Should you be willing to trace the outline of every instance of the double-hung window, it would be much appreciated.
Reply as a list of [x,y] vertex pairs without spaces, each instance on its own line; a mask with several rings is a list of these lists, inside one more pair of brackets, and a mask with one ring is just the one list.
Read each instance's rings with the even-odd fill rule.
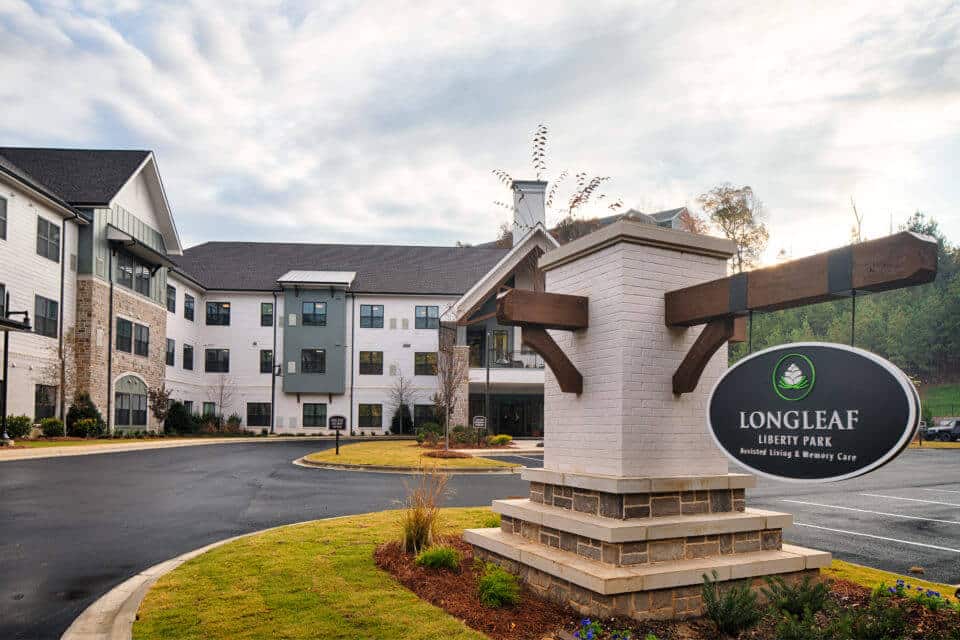
[[0,239],[7,239],[7,201],[4,197],[0,197]]
[[435,329],[439,328],[439,306],[415,306],[415,329]]
[[260,367],[259,369],[261,374],[268,374],[273,372],[273,350],[260,350]]
[[303,427],[326,427],[326,413],[327,405],[324,403],[303,403]]
[[271,409],[271,403],[267,402],[253,402],[247,404],[247,426],[254,427],[266,427],[270,425]]
[[302,302],[302,326],[326,326],[326,302]]
[[359,375],[383,375],[383,351],[360,351],[359,356]]
[[60,227],[56,224],[38,216],[37,239],[37,254],[49,259],[55,262],[59,262],[60,256]]
[[301,352],[301,373],[306,374],[321,374],[325,373],[325,349],[303,349]]
[[360,328],[383,328],[384,306],[380,305],[360,304]]
[[205,371],[215,373],[229,373],[230,353],[229,349],[210,348],[205,350]]
[[263,327],[269,327],[273,325],[273,303],[261,303],[260,308],[260,325]]
[[56,338],[58,335],[58,302],[40,296],[35,296],[34,332],[40,335]]
[[193,296],[185,293],[184,296],[184,318],[190,321],[194,321],[194,314],[195,300]]
[[170,285],[167,285],[166,290],[166,306],[168,311],[172,313],[176,313],[176,296],[177,292],[176,288]]
[[6,292],[5,285],[0,284],[0,319],[6,318]]
[[119,317],[116,320],[116,350],[131,353],[133,340],[133,322]]
[[39,421],[45,418],[55,417],[56,411],[57,386],[38,384],[35,387],[35,419]]
[[359,404],[359,428],[382,428],[382,404]]
[[194,362],[194,354],[193,345],[183,345],[182,366],[183,370],[193,370]]
[[437,375],[437,352],[415,352],[415,375],[420,375],[433,376]]
[[134,352],[136,355],[145,356],[145,357],[149,355],[149,328],[143,325],[138,324],[134,324]]
[[175,366],[175,340],[167,338],[166,341],[166,366]]
[[206,302],[206,324],[214,326],[230,326],[230,320],[231,304],[228,302]]

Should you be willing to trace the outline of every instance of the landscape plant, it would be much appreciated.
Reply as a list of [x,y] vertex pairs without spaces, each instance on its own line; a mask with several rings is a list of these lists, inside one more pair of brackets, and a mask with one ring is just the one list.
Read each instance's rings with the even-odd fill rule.
[[63,422],[60,419],[53,417],[42,419],[40,424],[41,431],[44,437],[61,437],[65,435],[65,431]]
[[900,605],[874,594],[866,607],[850,609],[841,613],[839,617],[832,623],[827,631],[827,637],[845,640],[901,640],[907,628],[906,613]]
[[33,422],[27,415],[20,415],[16,416],[7,416],[7,435],[13,439],[21,439],[27,437],[31,431],[33,426]]
[[415,562],[417,565],[433,569],[445,569],[453,571],[458,571],[460,567],[461,557],[460,553],[456,549],[443,545],[436,545],[421,551],[417,556]]
[[503,446],[507,445],[512,442],[512,436],[505,434],[497,434],[499,435],[490,436],[487,441],[489,445],[494,446]]
[[704,574],[701,594],[706,617],[712,621],[720,634],[735,635],[754,626],[762,618],[762,613],[757,604],[757,596],[746,583],[732,584],[721,590],[718,584],[719,574],[714,570],[711,578]]
[[164,423],[164,429],[166,433],[177,434],[193,433],[195,425],[190,414],[183,403],[178,401],[171,402]]
[[520,587],[516,577],[494,563],[486,563],[478,581],[478,593],[481,603],[485,606],[491,608],[499,608],[518,604],[520,597]]
[[80,392],[75,395],[74,399],[65,416],[66,428],[67,435],[81,437],[92,437],[87,435],[78,433],[75,425],[80,420],[87,419],[91,419],[95,420],[98,426],[95,432],[99,433],[106,430],[106,424],[102,415],[87,392]]
[[103,425],[93,418],[83,418],[74,422],[74,433],[70,434],[77,437],[88,438],[95,438],[101,436]]
[[437,538],[439,529],[439,510],[446,491],[449,476],[426,469],[423,473],[418,474],[416,483],[407,486],[407,494],[400,517],[401,537],[402,548],[405,552],[417,554],[432,545]]
[[776,636],[777,640],[825,640],[824,631],[817,621],[813,613],[808,609],[801,615],[797,615],[786,613],[776,627]]
[[794,585],[789,584],[780,576],[769,576],[765,578],[766,586],[761,589],[771,606],[776,609],[792,616],[801,617],[807,612],[814,614],[822,610],[826,604],[829,594],[829,588],[826,583],[812,580],[809,575],[804,577],[803,581]]

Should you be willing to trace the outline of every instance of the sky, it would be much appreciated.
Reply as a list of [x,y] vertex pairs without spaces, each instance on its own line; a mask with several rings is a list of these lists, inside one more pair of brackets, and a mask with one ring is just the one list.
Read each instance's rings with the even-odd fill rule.
[[[546,179],[582,171],[611,178],[602,187],[608,198],[578,215],[608,214],[603,203],[620,198],[626,207],[648,212],[682,206],[697,209],[697,196],[722,182],[751,186],[763,204],[771,238],[767,258],[780,251],[799,256],[845,244],[850,238],[852,198],[863,217],[866,237],[883,236],[918,208],[938,220],[950,239],[960,239],[960,2],[605,2],[366,2],[93,0],[36,2],[0,0],[0,141],[1,145],[153,149],[185,246],[210,240],[443,244],[490,241],[511,212],[494,204],[512,196],[490,171],[501,168],[517,179],[533,178],[530,137],[540,122],[549,125]],[[546,222],[554,223],[563,213],[552,209]]]

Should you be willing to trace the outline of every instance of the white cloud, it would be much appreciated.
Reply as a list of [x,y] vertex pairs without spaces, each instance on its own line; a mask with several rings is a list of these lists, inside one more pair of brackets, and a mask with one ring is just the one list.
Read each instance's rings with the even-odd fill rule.
[[695,204],[696,196],[722,180],[752,185],[768,207],[772,230],[771,253],[784,246],[799,254],[845,242],[850,224],[849,197],[855,197],[872,236],[885,233],[892,213],[898,221],[918,207],[934,215],[954,238],[960,238],[960,218],[953,208],[960,190],[946,166],[955,165],[960,144],[960,12],[956,4],[843,3],[790,5],[594,2],[587,11],[581,3],[496,2],[464,5],[385,2],[316,4],[274,1],[178,4],[88,0],[30,5],[14,0],[0,7],[1,140],[6,144],[155,148],[181,231],[188,243],[217,238],[443,243],[488,240],[507,214],[491,204],[508,196],[489,172],[499,166],[519,177],[529,174],[528,135],[540,120],[552,125],[551,165],[613,176],[608,191],[645,210]]

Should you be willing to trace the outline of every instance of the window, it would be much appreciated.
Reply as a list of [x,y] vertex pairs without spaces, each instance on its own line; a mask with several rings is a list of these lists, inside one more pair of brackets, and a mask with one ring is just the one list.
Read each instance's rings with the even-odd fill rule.
[[55,262],[59,262],[60,254],[60,230],[59,226],[38,216],[37,247],[37,254],[49,259]]
[[326,326],[326,302],[302,302],[302,326]]
[[509,333],[505,330],[493,330],[493,354],[494,362],[498,364],[508,364],[511,360],[511,355],[509,352]]
[[185,410],[188,415],[192,415],[193,413],[193,401],[185,400],[187,401],[183,401],[183,405]]
[[116,283],[132,290],[133,287],[134,260],[131,255],[124,253],[120,253],[117,257],[117,266]]
[[166,306],[168,311],[172,313],[176,313],[176,295],[177,291],[176,288],[170,285],[167,285],[166,290]]
[[55,417],[56,413],[57,386],[37,384],[35,387],[35,421],[39,421],[46,418]]
[[273,303],[261,303],[260,310],[260,324],[264,327],[268,327],[273,325]]
[[359,428],[382,428],[382,404],[359,404]]
[[117,318],[116,323],[116,329],[117,333],[116,342],[116,351],[123,351],[128,353],[132,352],[133,327],[133,323],[128,320],[121,318]]
[[144,428],[147,424],[147,389],[145,383],[140,379],[134,376],[128,375],[120,379],[116,384],[114,421],[116,427],[128,427],[135,426]]
[[216,326],[230,326],[230,308],[231,306],[229,302],[206,302],[206,324]]
[[184,318],[193,322],[194,318],[194,309],[195,301],[194,297],[189,294],[184,293]]
[[383,375],[383,352],[379,351],[360,351],[359,356],[359,375]]
[[145,296],[150,296],[150,287],[152,272],[151,266],[138,260],[133,256],[127,253],[119,253],[117,260],[117,265],[116,282],[121,285],[127,288],[132,289]]
[[175,340],[167,338],[166,341],[166,366],[175,366]]
[[322,403],[303,403],[303,427],[326,427],[326,411],[327,405]]
[[185,370],[193,370],[193,357],[194,353],[192,345],[183,345],[182,368]]
[[415,329],[435,329],[439,328],[439,306],[415,306]]
[[415,375],[437,375],[437,352],[417,352],[415,355]]
[[432,404],[414,404],[414,427],[417,428],[421,427],[425,423],[437,423],[436,410],[436,406]]
[[57,337],[58,333],[58,302],[45,298],[41,296],[35,296],[34,332],[38,334],[49,337]]
[[7,202],[5,198],[0,197],[0,239],[7,239]]
[[151,267],[143,263],[137,262],[135,269],[134,276],[135,277],[134,288],[137,292],[145,296],[150,296]]
[[301,373],[308,374],[321,374],[325,373],[325,349],[303,349],[301,352]]
[[260,373],[265,374],[273,373],[273,350],[260,350]]
[[203,416],[216,416],[216,404],[213,402],[203,402],[202,413]]
[[0,284],[0,319],[6,318],[6,294],[5,285]]
[[360,304],[360,328],[383,328],[383,313],[384,309],[383,305],[376,305]]
[[149,355],[149,328],[139,324],[134,324],[134,352],[136,355],[145,356],[145,357]]
[[271,408],[271,403],[267,402],[260,402],[258,403],[247,403],[247,425],[253,427],[266,427],[270,426]]
[[206,349],[205,354],[205,372],[229,373],[229,366],[230,354],[229,349]]

